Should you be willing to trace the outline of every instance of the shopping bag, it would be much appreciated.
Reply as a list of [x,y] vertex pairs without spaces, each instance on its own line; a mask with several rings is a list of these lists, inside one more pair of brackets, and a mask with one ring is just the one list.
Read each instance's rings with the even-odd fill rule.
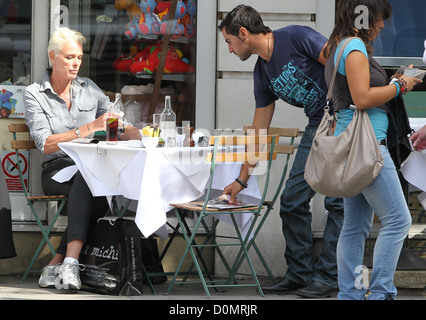
[[328,120],[330,116],[326,107],[323,119],[318,128],[311,147],[310,152],[305,165],[305,179],[313,190],[326,196],[346,198],[354,196],[362,191],[366,187],[371,184],[380,172],[384,164],[383,157],[368,115],[365,110],[356,109],[352,120],[345,130],[338,136],[329,135],[329,129]]
[[90,225],[87,239],[80,253],[79,262],[84,265],[80,273],[80,277],[83,289],[100,293],[114,295],[142,295],[143,279],[143,272],[141,246],[141,237],[142,235],[134,221],[123,219],[109,220],[111,219],[99,219],[97,222]]

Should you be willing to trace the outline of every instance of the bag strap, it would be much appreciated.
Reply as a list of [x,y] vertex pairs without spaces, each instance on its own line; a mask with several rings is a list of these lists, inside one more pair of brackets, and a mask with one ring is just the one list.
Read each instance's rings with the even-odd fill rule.
[[[335,66],[334,70],[327,95],[327,101],[329,101],[331,100],[331,96],[334,85],[335,80],[338,68],[340,64],[341,58],[344,52],[344,50],[351,40],[356,39],[356,37],[350,37],[345,40],[339,50],[337,58],[337,63]],[[333,57],[329,57],[329,59],[331,58]]]

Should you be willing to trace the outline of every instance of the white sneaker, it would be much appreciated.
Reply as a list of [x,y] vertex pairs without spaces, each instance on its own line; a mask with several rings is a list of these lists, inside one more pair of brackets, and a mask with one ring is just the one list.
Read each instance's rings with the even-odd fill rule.
[[58,266],[56,265],[46,265],[42,270],[39,280],[39,286],[45,288],[55,287],[55,280],[58,274]]
[[55,284],[56,289],[65,289],[78,290],[81,288],[80,273],[80,264],[76,263],[63,263],[59,269],[59,273],[56,279]]

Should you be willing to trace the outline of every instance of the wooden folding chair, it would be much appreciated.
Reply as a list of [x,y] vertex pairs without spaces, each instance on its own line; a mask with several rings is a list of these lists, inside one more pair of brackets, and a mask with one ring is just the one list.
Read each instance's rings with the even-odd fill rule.
[[[30,208],[43,236],[43,237],[27,268],[22,277],[19,283],[23,283],[30,272],[36,270],[31,270],[45,243],[48,245],[53,256],[55,255],[55,251],[50,240],[51,232],[55,223],[67,200],[66,195],[57,195],[47,196],[43,195],[39,196],[32,196],[29,191],[23,177],[22,168],[18,160],[16,167],[19,173],[20,181],[27,203]],[[16,152],[17,159],[19,159],[19,150],[29,150],[36,149],[34,141],[30,140],[17,140],[17,133],[27,133],[30,131],[25,123],[13,123],[9,125],[9,130],[13,135],[13,139],[11,142],[11,146]],[[57,209],[50,223],[45,228],[35,206],[36,203],[46,203],[46,212],[49,202],[57,202]]]
[[[275,278],[273,274],[255,241],[256,238],[267,218],[271,210],[273,210],[276,201],[280,195],[283,188],[284,182],[287,176],[288,168],[290,157],[294,152],[295,148],[294,144],[295,140],[299,135],[299,128],[292,128],[270,127],[267,134],[275,135],[279,135],[281,140],[279,144],[275,144],[274,149],[278,155],[282,155],[282,159],[274,162],[275,167],[282,168],[281,175],[275,192],[272,198],[268,197],[264,204],[264,212],[259,220],[252,237],[247,246],[248,251],[252,246],[255,251],[266,272],[271,280],[275,282]],[[206,237],[205,243],[208,243],[214,233],[219,221],[220,220],[215,220]],[[217,249],[217,253],[227,271],[232,271],[227,262],[225,257],[221,251]],[[242,252],[239,252],[240,262],[238,266],[239,267],[235,269],[236,273],[244,260],[244,257],[241,257]],[[244,125],[244,133],[246,134],[250,127],[249,125]],[[235,274],[229,277],[229,279],[234,280]],[[193,266],[190,266],[188,275],[185,279],[186,279],[191,271]],[[243,275],[242,273],[238,273],[239,275]]]
[[[295,128],[290,128],[270,127],[267,134],[278,135],[282,138],[286,138],[290,141],[282,144],[276,144],[274,149],[279,154],[285,155],[283,163],[279,165],[283,165],[281,176],[274,195],[271,200],[265,201],[265,211],[262,216],[247,246],[247,249],[253,248],[256,252],[262,264],[271,280],[274,281],[275,279],[268,265],[256,243],[255,240],[270,212],[273,208],[279,195],[280,196],[287,174],[290,157],[294,152],[295,148],[294,143],[299,134],[299,129]],[[247,125],[243,127],[245,134],[251,127]],[[243,258],[241,258],[239,265],[243,262]],[[238,267],[236,271],[238,271]]]
[[[182,231],[184,238],[186,242],[186,246],[176,271],[167,291],[168,294],[174,285],[183,263],[189,252],[197,271],[200,280],[195,282],[202,284],[207,296],[210,297],[209,288],[244,286],[253,286],[257,287],[259,293],[264,296],[251,260],[248,254],[248,245],[253,242],[249,240],[257,221],[261,214],[263,207],[268,206],[265,200],[269,184],[272,161],[276,159],[277,155],[275,147],[279,139],[279,135],[265,135],[263,136],[237,136],[232,138],[223,136],[215,137],[211,137],[210,142],[214,141],[213,148],[213,152],[209,155],[207,160],[211,162],[209,183],[208,182],[205,200],[202,202],[194,202],[179,204],[171,204]],[[264,183],[261,198],[255,206],[244,208],[221,210],[208,207],[216,163],[237,162],[248,162],[252,163],[265,163],[262,167],[264,170]],[[239,253],[229,269],[229,277],[223,281],[213,280],[206,281],[202,270],[198,261],[203,248],[208,247],[212,247],[219,252],[221,246],[238,246],[240,249]],[[217,235],[215,234],[216,222],[210,228],[205,221],[206,217],[213,215],[229,215],[232,221],[236,236],[222,236],[219,238],[227,238],[227,242],[216,242]],[[240,265],[243,260],[246,260],[249,266],[254,283],[239,284],[232,281]],[[199,216],[191,234],[185,233],[184,223],[179,210],[192,210]],[[252,222],[245,236],[242,235],[235,216],[241,214],[249,214],[252,218]],[[207,240],[202,244],[195,244],[193,241],[198,229],[203,226],[207,233]],[[229,152],[218,152],[218,147],[229,144],[234,146],[243,145],[246,151],[236,151],[231,148]],[[193,283],[185,279],[185,283]],[[221,260],[225,262],[223,256]]]

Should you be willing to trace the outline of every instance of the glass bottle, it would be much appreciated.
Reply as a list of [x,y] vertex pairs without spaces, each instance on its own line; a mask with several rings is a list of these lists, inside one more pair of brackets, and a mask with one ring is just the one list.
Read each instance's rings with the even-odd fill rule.
[[160,137],[162,137],[164,141],[164,147],[176,147],[176,115],[171,108],[171,97],[166,95],[165,100],[165,107],[161,115],[160,126]]

